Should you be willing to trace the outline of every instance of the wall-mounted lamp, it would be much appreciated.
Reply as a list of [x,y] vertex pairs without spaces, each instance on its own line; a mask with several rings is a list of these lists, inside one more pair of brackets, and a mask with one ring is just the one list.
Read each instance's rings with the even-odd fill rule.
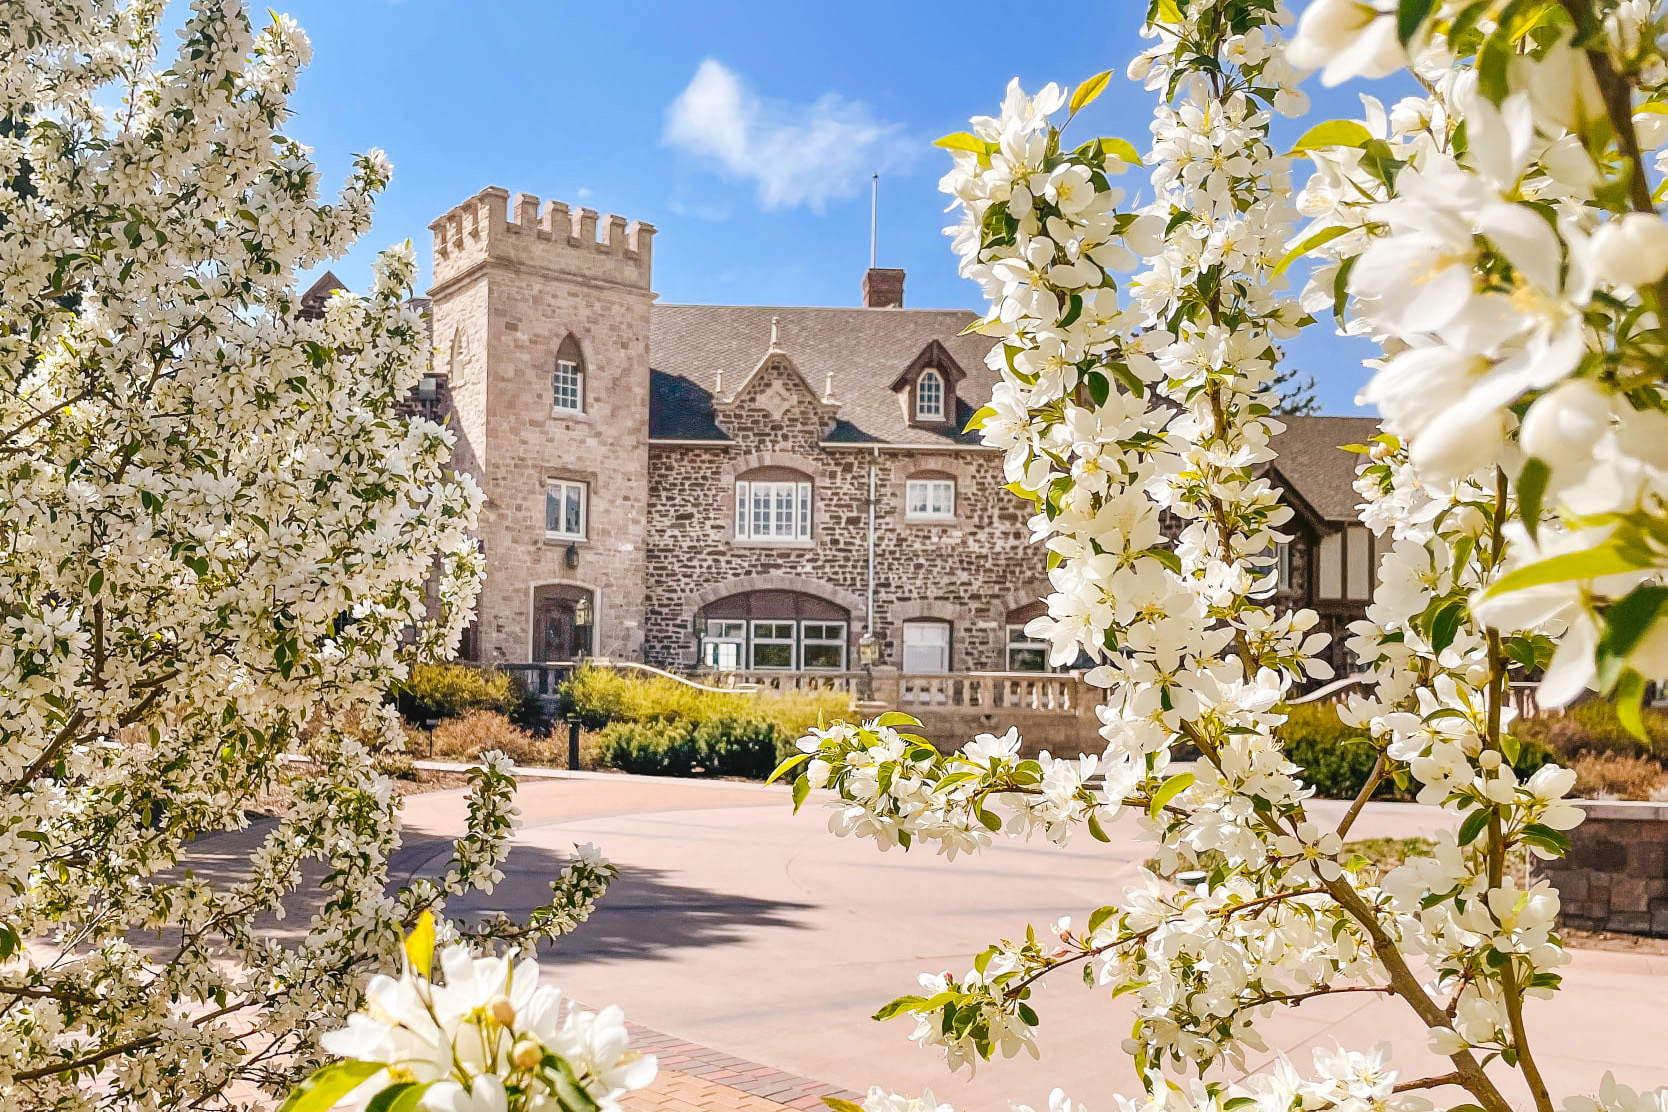
[[707,634],[708,621],[705,615],[701,613],[697,613],[692,620],[692,631],[694,636],[697,641],[703,640]]
[[865,667],[871,667],[878,662],[880,653],[880,644],[870,631],[865,630],[859,641],[858,648],[859,661]]
[[579,565],[579,551],[576,543],[570,543],[565,550],[564,560],[565,566],[570,569],[576,569]]

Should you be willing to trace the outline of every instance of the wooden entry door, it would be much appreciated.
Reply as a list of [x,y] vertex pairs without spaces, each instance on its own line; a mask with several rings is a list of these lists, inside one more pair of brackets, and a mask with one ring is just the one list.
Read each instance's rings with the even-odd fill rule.
[[534,603],[533,620],[533,661],[541,663],[574,661],[590,655],[593,651],[594,610],[590,592],[580,588],[562,586],[538,587]]

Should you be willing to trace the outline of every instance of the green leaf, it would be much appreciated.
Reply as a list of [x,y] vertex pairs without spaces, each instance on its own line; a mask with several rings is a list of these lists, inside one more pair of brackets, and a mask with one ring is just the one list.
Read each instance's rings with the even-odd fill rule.
[[1085,380],[1089,390],[1091,398],[1097,406],[1104,406],[1109,398],[1111,390],[1111,384],[1107,377],[1097,371],[1088,373]]
[[882,1006],[872,1017],[875,1021],[882,1021],[892,1018],[901,1013],[925,1010],[929,1003],[927,998],[916,995],[906,995],[897,998]]
[[1597,649],[1600,656],[1613,656],[1625,659],[1638,645],[1648,630],[1655,624],[1668,602],[1668,587],[1653,585],[1641,585],[1609,606],[1604,613],[1604,626]]
[[416,924],[404,941],[404,951],[411,971],[426,978],[431,974],[436,934],[433,912],[424,909]]
[[1450,598],[1441,602],[1429,621],[1429,633],[1432,649],[1438,654],[1452,644],[1466,611],[1465,601],[1460,598]]
[[1520,515],[1531,541],[1538,540],[1538,527],[1542,513],[1545,490],[1550,474],[1550,467],[1543,461],[1532,456],[1526,462],[1518,477],[1518,498]]
[[1087,933],[1092,936],[1109,920],[1120,914],[1121,910],[1118,906],[1104,906],[1091,913],[1087,923]]
[[1149,805],[1149,815],[1155,820],[1166,805],[1195,782],[1195,776],[1189,772],[1183,772],[1171,777],[1155,792]]
[[1503,101],[1509,92],[1507,73],[1510,61],[1515,52],[1510,35],[1497,28],[1484,42],[1477,55],[1477,60],[1474,67],[1478,76],[1478,88],[1489,100],[1497,105]]
[[325,1112],[364,1082],[387,1067],[382,1063],[346,1060],[332,1063],[321,1068],[294,1090],[280,1107],[278,1112]]
[[933,145],[946,149],[966,151],[982,155],[988,154],[996,149],[996,145],[968,132],[958,132],[943,136],[935,141]]
[[811,753],[800,753],[785,759],[780,763],[767,779],[766,783],[773,783],[785,774],[811,758]]
[[1437,0],[1400,0],[1397,15],[1397,29],[1398,39],[1404,48],[1408,47],[1435,7]]
[[1285,272],[1291,264],[1314,249],[1342,236],[1355,229],[1345,226],[1335,226],[1321,231],[1309,237],[1290,250],[1277,264],[1273,270],[1271,276],[1277,277]]
[[1084,82],[1074,91],[1069,103],[1069,112],[1073,115],[1099,97],[1107,86],[1112,76],[1112,71],[1108,70],[1097,74]]
[[1094,839],[1103,843],[1110,843],[1110,838],[1099,821],[1098,817],[1095,812],[1091,810],[1088,815],[1086,824],[1091,835]]
[[1571,847],[1568,837],[1562,832],[1540,823],[1534,823],[1526,826],[1520,833],[1521,840],[1562,856],[1568,853]]
[[88,593],[95,598],[101,594],[104,581],[104,571],[101,569],[94,572],[89,581],[88,586]]
[[921,721],[906,713],[897,711],[889,711],[880,715],[875,721],[876,727],[895,727],[901,725],[906,725],[918,727],[922,726]]
[[1480,807],[1469,812],[1460,829],[1457,842],[1461,845],[1468,845],[1476,839],[1487,826],[1493,813],[1489,808]]
[[1101,137],[1096,141],[1104,153],[1136,167],[1143,167],[1144,165],[1136,147],[1128,141],[1117,137]]
[[865,1112],[861,1106],[848,1100],[836,1097],[824,1096],[821,1100],[834,1112]]
[[969,420],[963,431],[970,432],[981,430],[988,419],[997,415],[997,411],[992,406],[984,406],[975,412]]
[[796,814],[807,798],[811,789],[809,778],[802,775],[794,781],[792,791],[793,810]]
[[367,1104],[365,1112],[414,1112],[423,1096],[432,1083],[402,1082],[382,1090]]
[[1624,551],[1614,543],[1607,542],[1591,549],[1557,555],[1519,569],[1505,576],[1486,591],[1484,597],[1489,598],[1517,590],[1558,582],[1590,579],[1636,571],[1648,565],[1640,563],[1636,556]]
[[1645,692],[1645,679],[1636,671],[1629,669],[1623,673],[1617,686],[1614,699],[1617,718],[1621,725],[1634,737],[1648,745],[1652,742],[1642,718],[1641,708]]
[[1317,125],[1304,134],[1287,154],[1296,154],[1311,150],[1339,147],[1362,148],[1374,139],[1363,123],[1351,120],[1330,120]]
[[1140,554],[1155,559],[1172,572],[1179,575],[1181,571],[1179,556],[1171,549],[1158,547],[1154,547],[1145,550]]

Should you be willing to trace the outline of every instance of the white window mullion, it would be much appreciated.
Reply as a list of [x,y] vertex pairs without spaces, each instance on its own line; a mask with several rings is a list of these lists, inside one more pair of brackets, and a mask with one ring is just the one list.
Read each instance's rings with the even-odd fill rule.
[[798,507],[798,519],[797,538],[805,541],[811,537],[811,484],[807,482],[797,483]]
[[747,539],[750,535],[749,523],[750,505],[749,483],[745,481],[737,481],[735,493],[736,533],[737,539]]

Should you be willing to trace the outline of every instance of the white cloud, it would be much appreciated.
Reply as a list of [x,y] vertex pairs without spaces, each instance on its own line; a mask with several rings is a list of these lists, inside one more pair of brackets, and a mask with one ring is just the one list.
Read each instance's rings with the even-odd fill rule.
[[867,105],[828,94],[809,104],[795,104],[761,98],[745,86],[734,72],[710,57],[701,63],[690,83],[669,106],[663,139],[667,145],[710,161],[732,177],[756,180],[760,203],[767,209],[789,208],[803,204],[820,213],[828,200],[854,196],[870,173],[903,167],[916,153],[901,124],[878,120]]

